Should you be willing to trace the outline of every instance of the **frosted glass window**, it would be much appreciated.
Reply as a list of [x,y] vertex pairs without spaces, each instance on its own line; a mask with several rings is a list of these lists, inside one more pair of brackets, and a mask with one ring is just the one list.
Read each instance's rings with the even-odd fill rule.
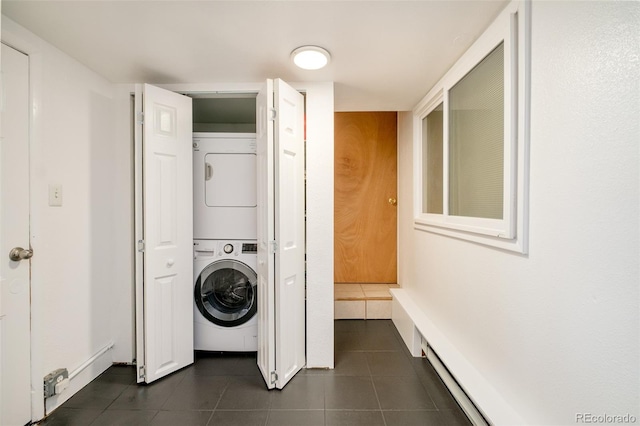
[[530,3],[513,1],[509,3],[490,26],[430,90],[413,110],[414,194],[413,212],[415,229],[521,253],[528,251],[528,187],[530,96]]
[[497,219],[503,219],[504,151],[504,44],[501,43],[463,78],[450,89],[448,106],[449,116],[449,214],[455,216]]
[[443,104],[441,103],[422,120],[423,150],[423,192],[423,213],[443,214]]

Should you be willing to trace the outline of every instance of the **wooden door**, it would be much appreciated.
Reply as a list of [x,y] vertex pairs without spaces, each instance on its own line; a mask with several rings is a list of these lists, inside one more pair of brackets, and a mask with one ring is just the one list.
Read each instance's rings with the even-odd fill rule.
[[397,112],[344,112],[335,114],[335,160],[334,219],[335,223],[334,248],[334,278],[336,283],[395,283],[397,279],[397,213],[396,209],[397,187]]

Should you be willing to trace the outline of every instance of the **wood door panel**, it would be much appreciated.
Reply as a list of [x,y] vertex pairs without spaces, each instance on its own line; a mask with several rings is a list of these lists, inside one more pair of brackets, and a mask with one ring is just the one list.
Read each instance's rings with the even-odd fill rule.
[[390,198],[397,199],[397,112],[350,112],[335,114],[335,155],[334,224],[335,228],[334,245],[334,278],[336,283],[395,283],[397,279],[396,238],[397,207],[389,203]]

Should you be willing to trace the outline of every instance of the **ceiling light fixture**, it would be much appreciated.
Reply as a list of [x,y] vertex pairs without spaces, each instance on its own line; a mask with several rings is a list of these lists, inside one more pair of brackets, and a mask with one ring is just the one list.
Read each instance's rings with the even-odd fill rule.
[[317,46],[302,46],[297,48],[291,53],[291,57],[294,63],[300,68],[307,70],[316,70],[324,67],[330,62],[330,54],[327,50]]

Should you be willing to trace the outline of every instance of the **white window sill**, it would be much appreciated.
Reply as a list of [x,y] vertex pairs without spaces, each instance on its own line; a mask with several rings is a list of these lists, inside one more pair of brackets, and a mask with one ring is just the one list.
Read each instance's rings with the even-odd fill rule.
[[516,237],[511,239],[505,238],[501,238],[496,235],[492,235],[483,233],[472,232],[461,229],[457,229],[441,224],[426,223],[419,220],[414,220],[414,229],[441,235],[471,242],[504,250],[522,254],[527,254],[527,245],[525,239]]

